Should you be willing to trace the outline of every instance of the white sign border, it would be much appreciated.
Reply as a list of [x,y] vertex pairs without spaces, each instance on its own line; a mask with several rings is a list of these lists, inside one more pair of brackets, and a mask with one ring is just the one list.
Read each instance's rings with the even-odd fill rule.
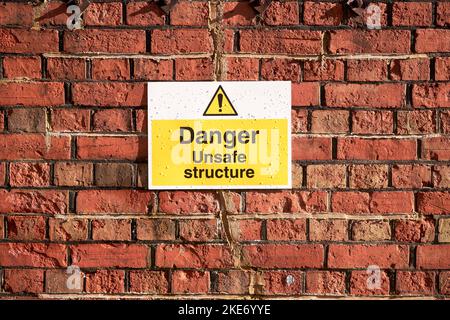
[[[292,189],[292,131],[291,127],[292,115],[292,106],[291,85],[291,81],[198,81],[194,82],[184,81],[167,81],[163,82],[160,81],[156,82],[147,82],[147,120],[148,126],[147,130],[148,142],[148,168],[147,173],[148,177],[147,182],[148,183],[147,190],[157,190],[161,191],[168,190],[251,190],[257,189],[260,190],[271,190]],[[179,84],[192,85],[204,84],[214,85],[214,91],[208,99],[210,100],[219,85],[223,86],[230,83],[237,84],[241,83],[252,84],[264,83],[266,85],[274,84],[276,83],[288,87],[288,103],[290,112],[288,112],[288,131],[287,135],[288,147],[287,145],[288,153],[288,183],[285,185],[259,185],[205,185],[195,186],[191,185],[187,186],[156,186],[152,185],[152,168],[151,164],[152,156],[152,122],[150,122],[156,118],[151,118],[150,107],[152,106],[151,101],[152,96],[150,91],[152,86],[154,85],[167,87],[168,84]],[[191,119],[187,118],[182,118],[188,120],[195,120],[204,117],[202,112],[200,116]],[[220,116],[215,116],[214,119],[230,119],[230,117]],[[172,120],[176,120],[176,118],[172,116],[171,118],[162,118],[160,119]],[[264,117],[256,117],[256,119],[264,119]],[[244,118],[238,117],[238,119],[250,119],[248,118]],[[234,100],[231,96],[229,100]],[[203,108],[207,109],[207,104]]]

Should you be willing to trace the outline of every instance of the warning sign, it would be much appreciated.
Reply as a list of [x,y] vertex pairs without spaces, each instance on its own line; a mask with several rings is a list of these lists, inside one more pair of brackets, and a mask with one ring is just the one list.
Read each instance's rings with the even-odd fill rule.
[[206,116],[211,116],[226,115],[233,116],[237,115],[237,113],[229,99],[220,84],[203,115]]
[[271,82],[150,82],[148,86],[149,159],[149,189],[195,189],[286,188],[291,186],[291,141],[290,137],[291,117],[291,83],[285,81]]

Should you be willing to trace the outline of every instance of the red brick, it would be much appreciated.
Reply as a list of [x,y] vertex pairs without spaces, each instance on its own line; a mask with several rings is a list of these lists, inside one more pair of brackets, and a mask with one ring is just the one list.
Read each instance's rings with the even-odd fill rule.
[[308,114],[308,110],[304,109],[293,109],[291,112],[292,132],[293,133],[306,133],[307,131]]
[[365,296],[377,295],[378,296],[385,296],[389,295],[390,289],[390,280],[386,272],[381,271],[380,275],[381,279],[380,288],[369,288],[368,283],[372,275],[369,269],[369,272],[365,271],[352,271],[350,279],[350,292],[352,295]]
[[391,240],[391,230],[390,226],[389,221],[373,220],[358,220],[353,222],[351,228],[351,232],[352,240],[359,241],[387,241]]
[[386,188],[388,185],[388,167],[385,165],[363,164],[361,165],[351,165],[349,173],[349,183],[350,188],[355,189],[363,189]]
[[313,61],[305,61],[304,66],[304,71],[303,80],[308,81],[341,80],[344,80],[344,65],[343,61],[339,60],[315,60]]
[[66,267],[66,246],[59,244],[29,243],[0,243],[0,264],[4,267],[12,267],[16,266],[27,267],[50,267],[48,268],[62,267]]
[[33,22],[33,7],[26,3],[11,3],[5,2],[7,3],[0,3],[0,25],[14,25],[31,26]]
[[82,190],[77,193],[76,202],[77,213],[85,214],[108,213],[124,213],[122,214],[130,213],[143,214],[148,213],[149,208],[154,200],[154,195],[152,192],[144,190]]
[[249,294],[250,278],[249,273],[239,270],[229,270],[227,271],[218,273],[218,292],[228,294]]
[[346,184],[346,167],[343,165],[307,165],[307,184],[308,188],[344,188]]
[[399,188],[416,188],[431,187],[431,169],[429,166],[421,165],[394,165],[392,168],[392,183],[394,187]]
[[145,87],[143,83],[92,83],[86,82],[84,83],[74,83],[72,86],[72,91],[74,104],[78,105],[99,106],[107,106],[105,107],[114,106],[142,106],[147,105]]
[[5,78],[41,78],[41,61],[39,57],[9,57],[7,56],[3,58],[3,73]]
[[4,131],[5,127],[5,113],[2,111],[0,111],[0,133],[2,133]]
[[277,270],[275,271],[264,271],[262,274],[262,279],[263,284],[262,293],[266,295],[300,295],[303,291],[303,286],[304,272],[291,270],[285,271]]
[[[45,293],[80,293],[83,291],[83,287],[82,283],[84,275],[82,272],[74,268],[73,270],[67,269],[63,269],[47,270],[45,274]],[[69,286],[67,285],[69,282]]]
[[400,220],[395,223],[394,233],[396,241],[403,242],[432,242],[435,237],[435,228],[433,220]]
[[387,80],[387,61],[383,60],[373,60],[375,59],[367,60],[360,60],[348,59],[347,62],[347,77],[348,81],[383,81]]
[[297,188],[301,188],[303,184],[303,168],[300,164],[293,162],[292,165],[292,170],[291,174],[292,178],[292,188],[297,189]]
[[243,246],[243,264],[248,267],[265,268],[320,268],[323,266],[324,254],[323,245],[305,244],[294,245],[290,244],[283,245],[277,244],[262,244],[260,245],[249,245]]
[[347,220],[327,219],[321,219],[319,220],[315,219],[311,219],[309,227],[309,236],[311,241],[346,241],[348,238],[347,227],[348,229],[348,224]]
[[417,195],[417,211],[424,214],[432,214],[439,215],[441,214],[446,215],[450,214],[450,192],[419,192]]
[[273,26],[286,25],[297,25],[299,21],[299,6],[297,1],[292,1],[282,2],[276,1],[270,3],[263,15],[263,20],[265,24]]
[[432,3],[418,2],[409,2],[405,3],[399,2],[393,3],[392,22],[393,26],[427,26],[431,25],[432,21]]
[[425,111],[419,110],[421,111],[402,111],[397,114],[397,132],[400,134],[422,134],[433,133],[436,131],[435,116],[435,112],[426,110]]
[[93,165],[89,163],[71,162],[56,162],[54,168],[54,179],[55,185],[60,186],[88,186],[92,185],[93,181]]
[[95,240],[123,241],[131,240],[131,219],[98,219],[92,221],[92,239]]
[[267,221],[267,240],[274,241],[284,240],[285,241],[299,240],[302,241],[306,240],[306,219],[272,219]]
[[175,221],[167,219],[138,219],[137,222],[137,239],[142,240],[175,240]]
[[294,135],[292,138],[292,160],[331,160],[332,154],[331,138],[323,137],[303,137]]
[[[450,57],[436,57],[435,64],[435,79],[437,80],[450,81]],[[450,8],[449,10],[449,15],[450,13]]]
[[234,1],[236,2],[224,2],[223,7],[223,24],[229,26],[243,26],[254,25],[256,22],[256,12],[249,3],[245,2],[240,2]]
[[213,80],[214,76],[214,66],[212,60],[208,58],[203,58],[199,59],[178,59],[175,61],[176,71],[175,69],[176,76],[176,80]]
[[214,219],[208,219],[194,220],[188,219],[186,220],[181,220],[179,223],[179,229],[180,239],[184,241],[212,241],[218,237],[218,230],[217,221]]
[[390,78],[393,80],[430,80],[430,63],[428,59],[404,59],[402,60],[393,60],[390,65]]
[[132,115],[130,109],[108,109],[104,110],[98,110],[93,113],[93,131],[110,132],[128,132],[132,131]]
[[321,32],[317,31],[303,30],[290,30],[284,29],[276,30],[262,29],[260,30],[244,30],[240,31],[240,46],[241,52],[246,53],[273,54],[321,54]]
[[333,54],[340,53],[338,54],[350,53],[354,54],[359,53],[390,53],[405,54],[410,52],[410,32],[406,30],[337,30],[335,31],[331,31],[329,47],[329,52]]
[[46,221],[45,217],[39,216],[7,216],[8,235],[8,239],[17,240],[45,240],[46,228]]
[[40,106],[45,107],[52,106],[56,106],[64,104],[64,89],[62,83],[50,82],[30,82],[24,83],[4,82],[0,84],[0,106],[22,105],[25,106]]
[[[159,203],[161,212],[173,214],[196,213],[217,213],[219,210],[219,202],[217,194],[213,192],[189,191],[180,191],[170,192],[166,191],[159,193]],[[236,192],[231,194],[234,205],[234,212],[239,212],[240,208],[240,196]]]
[[85,12],[83,16],[83,20],[85,25],[92,26],[117,26],[122,24],[122,4],[117,2],[111,3],[90,3]]
[[437,16],[436,21],[437,25],[442,26],[446,26],[450,25],[450,3],[446,2],[442,2],[440,0],[437,4]]
[[400,214],[412,213],[414,210],[414,194],[411,192],[405,192],[387,191],[385,192],[381,191],[371,193],[370,204],[370,212],[373,213],[385,214],[390,213],[402,213]]
[[143,293],[159,294],[163,294],[168,293],[168,277],[165,271],[161,271],[140,270],[138,271],[130,271],[129,275],[130,287],[130,292]]
[[345,133],[349,131],[349,112],[341,110],[316,110],[312,112],[312,116],[311,121],[312,121],[311,128],[312,133]]
[[[37,30],[15,29],[0,28],[0,43],[2,43],[1,53],[28,53],[35,54],[55,52],[59,51],[58,30]],[[36,39],[40,39],[37,42]]]
[[0,213],[32,213],[55,214],[62,214],[66,213],[68,204],[68,191],[50,190],[43,190],[39,191],[35,190],[26,190],[14,189],[10,191],[4,190],[0,190],[0,198],[2,198],[2,202],[0,202]]
[[440,292],[445,295],[450,295],[450,272],[441,272],[439,278],[439,282]]
[[136,110],[136,131],[139,132],[147,132],[148,128],[147,111],[145,110]]
[[147,154],[147,141],[143,137],[133,136],[123,136],[119,137],[109,136],[87,136],[83,137],[77,137],[77,159],[104,159],[127,160],[142,160],[146,158]]
[[328,256],[328,267],[331,268],[343,269],[352,268],[366,268],[370,265],[376,265],[382,268],[387,268],[398,269],[407,268],[409,264],[409,249],[407,246],[389,245],[366,245],[362,244],[346,245],[331,244],[329,247]]
[[76,30],[64,33],[64,51],[71,53],[101,52],[112,53],[146,53],[146,36],[144,30],[134,30],[90,29],[88,30]]
[[49,236],[51,241],[80,241],[87,240],[88,236],[88,221],[86,220],[69,218],[63,219],[56,219],[51,218],[49,221]]
[[172,54],[195,53],[208,53],[212,51],[212,40],[207,29],[172,29],[170,30],[153,30],[151,36],[151,49],[153,54]]
[[402,271],[398,271],[396,275],[396,291],[401,295],[421,295],[419,296],[428,295],[433,295],[435,290],[434,288],[435,284],[435,272],[420,272]]
[[86,278],[86,293],[120,293],[124,292],[125,284],[125,271],[121,270],[99,270],[94,273],[87,273]]
[[25,108],[23,109],[10,109],[7,111],[8,119],[8,131],[13,132],[46,132],[46,110],[42,108]]
[[388,111],[352,111],[352,132],[360,134],[388,134],[393,132],[393,116],[392,112]]
[[331,271],[308,271],[306,274],[306,292],[319,295],[341,295],[345,294],[345,275],[343,272]]
[[79,244],[77,245],[71,246],[71,255],[73,263],[81,268],[106,268],[110,267],[125,268],[145,268],[149,266],[150,255],[149,252],[149,248],[143,245],[137,244]]
[[416,264],[418,269],[445,269],[449,267],[450,261],[450,244],[442,245],[421,245],[417,247],[416,257]]
[[179,1],[171,10],[170,15],[170,21],[171,25],[184,26],[204,26],[208,25],[208,20],[209,14],[208,3],[206,2]]
[[[3,186],[5,184],[6,178],[6,164],[4,163],[0,163],[0,186]],[[1,231],[0,233],[1,235]]]
[[[238,220],[235,220],[230,223],[231,231],[233,239],[240,241],[252,241],[261,240],[262,222],[259,220],[242,219]],[[226,233],[223,229],[221,233]]]
[[433,167],[432,180],[433,178],[434,187],[439,188],[445,188],[449,186],[450,184],[450,166],[443,165],[441,166],[436,165]]
[[300,82],[300,67],[298,63],[294,61],[290,60],[282,59],[265,59],[262,61],[261,72],[261,76],[263,80],[289,80],[293,82]]
[[130,78],[130,67],[128,59],[93,59],[92,66],[92,78],[96,80],[126,80]]
[[141,59],[134,59],[135,67],[135,71],[134,78],[140,80],[172,80],[173,76],[173,64],[172,60],[163,60]]
[[306,83],[292,83],[292,106],[316,106],[320,104],[320,88],[319,83],[310,82]]
[[34,21],[39,22],[39,26],[62,26],[66,27],[67,20],[72,14],[67,13],[68,4],[64,3],[61,1],[49,1],[45,6],[41,12],[37,12],[39,17]]
[[94,168],[95,172],[95,183],[97,186],[101,186],[120,187],[118,186],[127,187],[131,187],[133,184],[133,172],[134,168],[132,164],[126,163],[97,163]]
[[344,138],[338,139],[337,150],[337,158],[342,159],[378,160],[412,160],[416,159],[416,141],[408,139],[374,139],[352,138]]
[[69,109],[57,109],[51,110],[51,127],[52,131],[63,132],[86,132],[90,130],[90,110],[84,109],[79,109],[71,108]]
[[304,213],[319,212],[324,212],[326,208],[327,197],[325,191],[317,191],[313,192],[305,191],[299,191],[295,192],[291,191],[275,191],[265,192],[249,191],[246,196],[246,212],[251,213],[281,213],[286,212],[293,213],[300,212]]
[[312,2],[308,1],[304,3],[303,15],[304,23],[308,25],[335,26],[340,25],[343,19],[344,14],[342,4],[338,3],[322,2]]
[[155,2],[138,1],[140,2],[130,2],[126,4],[127,8],[127,16],[126,20],[128,25],[139,26],[159,25],[163,25],[165,20],[164,13]]
[[325,92],[326,106],[337,107],[364,107],[387,108],[399,108],[403,106],[405,102],[404,100],[405,88],[403,84],[354,84],[330,83],[325,86]]
[[204,271],[200,271],[190,270],[186,271],[182,270],[175,270],[172,275],[172,293],[179,294],[185,294],[187,293],[192,294],[196,294],[207,293],[209,290],[209,284],[210,280],[209,273]]
[[332,196],[331,203],[333,212],[339,212],[351,214],[364,214],[370,212],[369,205],[369,194],[361,192],[334,192]]
[[450,138],[444,137],[433,137],[429,138],[423,139],[422,144],[422,158],[429,160],[437,160],[441,161],[446,160],[450,160]]
[[413,103],[414,107],[438,108],[445,108],[450,107],[450,99],[447,97],[450,93],[450,84],[444,83],[435,83],[433,84],[418,84],[413,86]]
[[11,186],[19,187],[32,186],[50,186],[50,164],[46,163],[19,162],[18,162],[10,163],[10,182]]
[[82,80],[86,78],[86,64],[84,59],[72,58],[47,58],[47,75],[50,79],[55,80]]
[[15,293],[42,293],[44,288],[44,270],[24,270],[10,269],[4,271],[4,287],[6,292]]
[[222,245],[200,245],[178,244],[159,244],[156,249],[156,266],[162,268],[230,268],[233,264],[233,259],[229,247]]
[[[417,29],[416,34],[415,51],[418,53],[441,52],[450,52],[450,29]],[[436,39],[441,39],[437,42]]]
[[229,80],[258,80],[259,74],[259,60],[252,58],[240,58],[230,57],[225,59],[226,79]]

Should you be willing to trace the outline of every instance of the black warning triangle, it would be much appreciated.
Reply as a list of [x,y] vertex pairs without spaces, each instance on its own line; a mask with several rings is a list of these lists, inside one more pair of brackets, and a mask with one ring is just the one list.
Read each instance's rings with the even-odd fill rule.
[[224,90],[220,84],[203,114],[203,116],[233,116],[238,115],[236,111]]

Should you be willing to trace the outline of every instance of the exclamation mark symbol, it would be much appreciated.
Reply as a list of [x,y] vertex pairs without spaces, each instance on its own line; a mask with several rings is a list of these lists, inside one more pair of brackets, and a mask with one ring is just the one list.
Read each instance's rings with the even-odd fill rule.
[[219,112],[222,112],[223,94],[219,93],[218,96],[219,108]]

